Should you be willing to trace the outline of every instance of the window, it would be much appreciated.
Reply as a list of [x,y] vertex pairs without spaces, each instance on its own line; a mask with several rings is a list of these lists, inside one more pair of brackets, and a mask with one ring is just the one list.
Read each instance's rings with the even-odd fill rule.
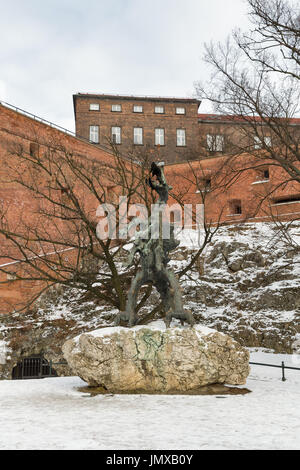
[[264,139],[265,145],[267,146],[271,146],[271,137],[269,136],[265,136]]
[[111,111],[114,112],[121,112],[122,110],[121,105],[119,104],[114,104],[113,106],[112,104]]
[[13,272],[8,273],[6,274],[7,280],[13,281],[17,279],[17,274]]
[[37,157],[39,156],[39,144],[32,142],[30,144],[30,148],[29,150],[30,156]]
[[256,136],[254,136],[254,148],[256,149],[260,149],[262,146],[262,142],[260,138]]
[[116,144],[121,144],[121,128],[119,127],[112,127],[111,131],[112,135],[112,142]]
[[241,215],[242,213],[242,209],[241,200],[236,199],[232,199],[234,200],[229,201],[230,214],[228,215]]
[[196,189],[196,193],[200,193],[207,192],[211,191],[211,178],[201,178],[199,182],[199,185],[197,191]]
[[186,146],[186,134],[185,129],[177,129],[177,146]]
[[176,114],[185,114],[185,108],[183,107],[176,107]]
[[134,128],[134,144],[137,145],[143,145],[143,128],[139,127],[138,128]]
[[300,196],[299,194],[297,195],[284,196],[279,198],[275,198],[273,201],[273,203],[277,205],[278,204],[283,204],[296,203],[300,203]]
[[155,106],[155,113],[162,114],[164,113],[164,107],[162,106]]
[[203,186],[205,190],[206,191],[210,191],[211,189],[211,179],[209,178],[207,178],[203,180]]
[[90,142],[95,143],[99,143],[99,126],[91,125],[90,127],[90,131],[89,138]]
[[164,138],[164,129],[160,128],[156,128],[155,131],[155,145],[165,145]]
[[258,183],[268,181],[270,176],[269,173],[269,168],[265,166],[261,166],[263,167],[257,167],[256,170],[256,180],[253,184]]
[[133,110],[133,112],[138,113],[142,113],[143,111],[143,106],[141,105],[134,105]]
[[100,109],[100,105],[96,103],[90,103],[89,110],[92,111],[99,111]]
[[217,135],[207,134],[207,150],[210,152],[223,152],[224,148],[224,136],[222,135]]
[[265,136],[261,138],[257,136],[254,136],[254,148],[256,149],[260,149],[262,148],[264,144],[269,147],[271,146],[271,137],[269,136]]

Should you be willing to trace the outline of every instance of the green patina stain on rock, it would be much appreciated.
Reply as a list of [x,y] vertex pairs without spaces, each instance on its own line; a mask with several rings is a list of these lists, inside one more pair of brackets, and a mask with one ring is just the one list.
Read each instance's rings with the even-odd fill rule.
[[[152,360],[156,358],[157,358],[157,354],[161,347],[163,343],[162,339],[162,335],[156,332],[150,331],[152,330],[146,330],[148,331],[143,333],[142,340],[146,346],[145,359],[148,360]],[[157,336],[159,336],[159,341],[155,341]]]

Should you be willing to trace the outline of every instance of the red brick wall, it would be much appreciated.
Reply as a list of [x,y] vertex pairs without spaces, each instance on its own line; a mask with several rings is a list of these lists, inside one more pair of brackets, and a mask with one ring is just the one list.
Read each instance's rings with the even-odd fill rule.
[[[195,100],[187,100],[141,99],[102,97],[98,95],[75,95],[75,106],[76,134],[89,139],[89,125],[98,125],[100,130],[100,143],[106,145],[111,137],[111,126],[121,127],[122,133],[122,143],[118,147],[120,152],[126,155],[133,153],[138,158],[139,153],[150,152],[153,156],[153,160],[158,161],[172,162],[185,160],[189,158],[194,158],[199,153],[198,144],[198,119],[197,115],[199,103]],[[165,130],[165,146],[155,147],[155,128],[161,128]],[[143,127],[143,145],[133,145],[133,127]],[[176,129],[186,129],[186,147],[177,146]],[[123,107],[121,112],[111,112],[111,104],[119,104]],[[157,104],[164,107],[164,114],[154,114],[154,108]],[[101,111],[89,111],[90,103],[98,103]],[[143,113],[133,112],[133,105],[143,105]],[[186,112],[183,116],[176,113],[176,107],[184,107]]]
[[[253,158],[245,154],[228,163],[228,157],[220,155],[189,163],[176,163],[165,166],[165,173],[176,194],[181,194],[185,203],[202,204],[201,195],[197,193],[196,176],[201,189],[206,179],[211,181],[211,188],[205,199],[205,214],[207,221],[215,222],[219,219],[226,223],[233,223],[245,220],[265,220],[272,213],[284,218],[291,218],[300,212],[300,203],[293,201],[274,205],[274,200],[287,199],[292,195],[300,195],[299,184],[294,182],[283,185],[277,190],[258,207],[260,202],[270,190],[274,189],[275,185],[286,179],[286,175],[282,169],[266,164],[269,169],[269,180],[265,182],[255,168],[245,171],[237,178],[237,171],[242,168],[253,166]],[[0,108],[0,199],[9,204],[16,222],[22,216],[32,217],[34,204],[23,191],[8,179],[9,151],[18,144],[29,151],[31,142],[38,142],[41,147],[51,145],[55,147],[59,144],[72,153],[80,156],[88,161],[95,160],[113,165],[114,157],[108,150],[63,133],[55,129],[1,106]],[[0,314],[11,311],[13,307],[18,307],[41,288],[39,283],[19,282],[0,284]],[[146,118],[148,111],[145,106],[143,116],[132,116],[132,102],[126,104],[122,103],[131,127]],[[0,265],[10,260],[4,254],[13,254],[12,248],[5,240],[1,239]],[[174,121],[168,125],[168,114],[174,113],[174,103],[167,103],[170,108],[166,108],[166,115],[156,119],[162,119],[165,126],[170,125],[173,131],[179,124]],[[100,109],[106,110],[112,120],[107,126],[106,132],[110,132],[110,124],[114,125],[119,123],[117,114],[111,113],[109,101]],[[83,115],[89,122],[88,100],[79,100]],[[232,201],[240,201],[242,214],[232,214]],[[149,127],[149,136],[146,131],[147,139],[153,138],[153,130],[154,120]],[[187,140],[197,140],[193,129]],[[168,160],[169,157],[160,154],[158,160]],[[96,210],[95,201],[90,201],[91,210]],[[188,111],[184,119],[189,119],[190,113],[194,115],[194,111]],[[1,274],[0,282],[7,281],[6,276]],[[108,187],[112,183],[103,175]],[[179,155],[179,150],[174,147],[173,150]],[[10,267],[14,273],[15,264]],[[154,105],[151,101],[151,114]],[[174,119],[182,119],[177,115]]]
[[[95,160],[106,165],[113,165],[115,160],[113,155],[107,151],[76,138],[63,133],[56,129],[0,105],[0,201],[7,209],[7,215],[9,223],[20,230],[20,218],[33,227],[36,222],[35,207],[36,209],[40,201],[34,201],[28,192],[11,181],[15,174],[14,169],[15,161],[12,154],[20,150],[29,152],[31,143],[38,143],[40,152],[50,148],[59,152],[61,148],[70,153],[88,161]],[[7,283],[7,274],[0,273],[0,314],[8,312],[27,303],[28,299],[42,288],[44,283],[38,282],[16,281]],[[0,241],[0,265],[7,263],[13,263],[13,258],[20,259],[20,251],[1,236]],[[98,202],[85,192],[82,195],[86,203],[96,215]],[[24,268],[21,263],[10,264],[9,270],[12,274],[16,272],[20,273]],[[103,174],[103,183],[108,185],[110,182],[106,174]],[[44,184],[38,171],[36,177],[40,184]],[[53,247],[49,247],[49,252],[53,251]],[[66,238],[71,234],[65,233]],[[62,239],[64,232],[62,226]],[[19,166],[16,170],[22,170]],[[51,227],[47,229],[51,232]],[[47,253],[47,245],[45,249]]]
[[[286,202],[293,196],[300,196],[300,184],[296,182],[288,182],[276,189],[282,182],[286,181],[290,178],[285,171],[279,167],[272,165],[270,161],[260,161],[258,164],[269,170],[269,180],[265,179],[261,173],[261,169],[256,168],[257,162],[254,157],[244,154],[233,160],[225,156],[216,156],[196,162],[169,165],[165,168],[165,173],[177,192],[181,191],[185,203],[202,204],[201,194],[196,192],[200,188],[204,188],[205,180],[211,179],[211,190],[206,193],[205,200],[205,212],[207,221],[233,223],[245,220],[252,221],[260,221],[269,219],[271,215],[278,216],[282,219],[291,219],[300,216],[300,202]],[[240,201],[242,210],[241,214],[234,214],[232,208],[232,201]],[[275,203],[280,199],[287,201],[281,204]],[[249,168],[250,169],[239,172],[239,169]]]

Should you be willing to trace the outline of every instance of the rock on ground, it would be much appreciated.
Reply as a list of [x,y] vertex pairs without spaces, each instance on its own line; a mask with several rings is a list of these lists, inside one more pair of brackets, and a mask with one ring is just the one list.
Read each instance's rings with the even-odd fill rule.
[[249,352],[229,336],[211,329],[197,325],[193,327],[173,327],[166,329],[163,321],[157,321],[145,326],[136,326],[132,328],[116,327],[105,328],[81,335],[64,343],[63,348],[64,356],[74,373],[92,386],[101,386],[113,393],[122,392],[177,392],[193,390],[205,385],[217,383],[224,383],[238,385],[244,384],[249,373]]

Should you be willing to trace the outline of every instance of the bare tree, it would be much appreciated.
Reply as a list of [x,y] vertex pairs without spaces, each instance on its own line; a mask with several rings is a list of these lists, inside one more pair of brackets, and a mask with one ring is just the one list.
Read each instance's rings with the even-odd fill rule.
[[[20,268],[14,274],[14,280],[37,282],[41,282],[44,289],[56,284],[80,288],[93,294],[97,298],[121,309],[125,302],[126,285],[129,281],[127,273],[119,273],[117,262],[118,249],[111,250],[115,244],[114,238],[108,233],[108,237],[101,239],[97,233],[98,218],[96,212],[98,205],[111,210],[118,207],[119,197],[126,194],[126,208],[138,198],[149,205],[142,177],[144,169],[132,162],[122,159],[117,153],[107,162],[89,160],[68,151],[57,142],[44,142],[39,152],[32,154],[27,152],[21,144],[15,144],[10,150],[6,162],[7,174],[4,184],[12,185],[22,198],[17,206],[6,204],[2,207],[0,231],[1,238],[6,240],[1,255],[7,260],[1,268],[2,273],[10,274],[12,263],[21,263]],[[95,281],[99,275],[101,286],[94,287]],[[86,267],[87,258],[95,262]],[[120,240],[119,249],[126,241]],[[116,219],[116,231],[120,222]]]
[[[138,214],[130,212],[132,207],[143,204],[150,216],[151,204],[156,200],[146,183],[151,161],[143,154],[127,160],[120,155],[116,146],[112,143],[111,157],[106,161],[100,161],[71,152],[57,141],[42,141],[40,137],[34,150],[29,151],[21,144],[16,143],[10,146],[5,163],[6,171],[1,184],[13,186],[16,196],[16,204],[5,200],[0,210],[0,235],[2,243],[0,272],[10,277],[1,282],[6,283],[19,281],[38,283],[40,287],[26,304],[19,307],[26,308],[37,299],[40,294],[51,286],[58,285],[80,289],[85,296],[120,310],[124,310],[128,290],[131,280],[138,268],[137,261],[129,270],[123,266],[120,254],[124,255],[122,249],[128,242],[128,237],[121,238],[119,230],[124,223],[120,210],[120,196],[124,199],[125,209],[131,218]],[[199,249],[199,254],[192,257],[184,271],[177,273],[181,277],[194,265],[206,245],[210,242],[214,232],[207,227],[205,237]],[[150,285],[142,289],[137,307],[138,311],[144,306],[151,292],[152,286]],[[107,214],[113,216],[108,218],[107,236],[103,238],[99,232],[99,222],[104,221]],[[158,311],[162,306],[152,306],[152,314]]]
[[263,2],[260,0],[247,0],[250,7],[250,18],[254,26],[250,34],[243,34],[235,33],[236,42],[250,60],[262,65],[270,71],[284,74],[293,78],[299,81],[300,51],[300,11],[298,2],[291,2],[283,0],[268,0]]
[[280,178],[271,188],[272,193],[284,185],[291,183],[299,185],[300,181],[300,157],[299,150],[300,128],[293,119],[299,115],[300,91],[299,83],[300,75],[300,15],[299,4],[286,0],[247,0],[250,9],[249,14],[253,27],[249,32],[234,31],[225,44],[217,43],[205,44],[205,61],[211,68],[212,72],[209,83],[203,84],[199,82],[195,84],[198,98],[210,100],[216,112],[232,120],[238,132],[238,138],[231,138],[230,152],[233,157],[245,152],[253,157],[252,161],[244,166],[246,170],[268,164],[276,172],[281,172]]

